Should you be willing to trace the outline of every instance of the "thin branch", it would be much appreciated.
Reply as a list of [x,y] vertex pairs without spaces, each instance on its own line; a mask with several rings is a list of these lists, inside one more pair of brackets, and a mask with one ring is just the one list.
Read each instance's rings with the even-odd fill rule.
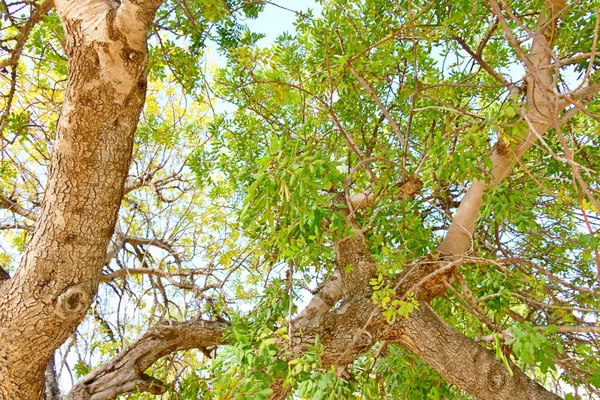
[[404,144],[406,139],[402,134],[395,120],[391,116],[388,109],[382,102],[373,89],[365,79],[360,75],[358,73],[352,65],[348,63],[348,68],[361,85],[367,92],[380,109],[392,128],[393,132],[395,133],[401,144]]
[[0,208],[6,209],[33,221],[37,220],[37,215],[21,206],[15,201],[4,196],[0,193]]
[[172,277],[176,276],[183,277],[198,275],[205,273],[201,270],[194,270],[188,269],[169,272],[158,269],[152,268],[122,268],[111,273],[102,275],[99,282],[109,282],[121,278],[133,275],[145,274],[146,275],[152,275],[160,277]]
[[[553,326],[552,329],[555,329],[556,333],[600,333],[600,327],[596,326]],[[500,340],[504,341],[509,340],[515,338],[511,331],[508,329],[504,331],[496,334],[482,336],[475,338],[475,341],[480,342],[494,342],[497,335]],[[543,331],[550,328],[549,326],[535,326],[534,328],[537,330]]]
[[578,307],[574,307],[553,305],[541,302],[527,297],[521,294],[512,292],[511,295],[523,301],[531,306],[535,306],[538,308],[552,309],[561,310],[576,311],[590,313],[600,314],[600,309],[595,309]]
[[451,35],[452,38],[459,43],[462,48],[487,72],[494,78],[505,86],[511,88],[509,87],[513,85],[492,68],[490,66],[481,56],[481,50],[480,49],[476,52],[471,49],[470,47],[463,39],[456,35]]
[[46,14],[54,7],[54,0],[46,0],[35,9],[24,26],[22,28],[16,40],[16,46],[11,52],[10,58],[0,61],[0,69],[10,66],[15,66],[18,62],[25,44],[29,35],[35,26],[41,19]]

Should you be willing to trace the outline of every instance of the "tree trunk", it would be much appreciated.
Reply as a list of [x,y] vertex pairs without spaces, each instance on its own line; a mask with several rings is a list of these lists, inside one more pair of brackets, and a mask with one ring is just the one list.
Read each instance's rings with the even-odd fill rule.
[[0,285],[0,398],[30,400],[42,398],[44,390],[44,370],[52,354],[79,325],[96,292],[108,242],[113,233],[132,151],[133,137],[145,98],[146,80],[146,30],[159,3],[152,0],[142,6],[124,2],[79,0],[56,0],[56,6],[65,32],[69,71],[64,103],[58,123],[47,184],[41,209],[32,238],[16,275]]

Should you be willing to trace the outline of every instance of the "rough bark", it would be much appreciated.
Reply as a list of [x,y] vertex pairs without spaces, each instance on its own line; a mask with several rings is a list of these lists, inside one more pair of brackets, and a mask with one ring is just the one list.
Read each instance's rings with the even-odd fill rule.
[[512,365],[513,374],[512,376],[500,360],[496,359],[495,354],[449,326],[440,319],[427,304],[422,304],[419,310],[413,312],[407,320],[400,322],[398,342],[430,364],[435,369],[449,382],[464,390],[479,399],[518,400],[555,400],[560,398],[532,380],[516,366]]
[[53,355],[48,362],[46,366],[45,373],[45,400],[61,400],[59,385],[57,380],[57,376],[55,368],[55,360]]
[[15,400],[30,400],[42,398],[44,389],[44,370],[51,355],[76,328],[81,321],[96,291],[108,243],[112,236],[132,151],[133,136],[145,98],[146,78],[146,30],[160,2],[152,1],[138,5],[126,2],[79,0],[57,0],[55,4],[65,32],[69,71],[65,98],[57,127],[47,186],[32,238],[14,278],[4,281],[0,290],[0,398]]
[[182,323],[166,321],[150,330],[108,362],[85,377],[74,387],[65,400],[98,400],[113,399],[118,395],[138,391],[144,391],[156,394],[161,394],[165,392],[167,387],[164,383],[143,373],[160,358],[175,351],[197,348],[205,349],[223,343],[222,335],[226,326],[223,322],[194,320]]
[[357,298],[338,309],[321,316],[318,320],[304,326],[302,334],[294,336],[294,347],[299,353],[318,335],[326,350],[322,360],[325,367],[332,365],[344,367],[378,341],[384,340],[390,343],[399,343],[408,350],[424,359],[448,381],[479,399],[518,400],[544,399],[555,400],[560,398],[534,382],[514,365],[512,377],[500,360],[496,359],[493,353],[448,325],[437,316],[427,303],[421,303],[419,309],[412,312],[407,319],[399,318],[390,326],[381,315],[381,311],[367,298]]
[[[530,379],[525,373],[514,366],[512,377],[501,361],[495,358],[495,354],[451,327],[438,317],[425,301],[405,319],[399,318],[391,324],[386,323],[379,309],[368,296],[358,296],[344,303],[341,307],[324,314],[297,319],[291,332],[292,346],[288,349],[301,355],[318,335],[325,350],[322,361],[324,367],[335,366],[341,371],[358,356],[365,352],[377,342],[384,340],[390,343],[397,343],[424,359],[446,379],[477,398],[484,399],[514,400],[525,399],[555,400],[560,398]],[[92,372],[78,383],[67,397],[68,400],[101,400],[114,398],[118,395],[140,390],[158,394],[167,389],[165,384],[144,374],[145,370],[162,356],[174,351],[192,348],[206,348],[224,343],[222,335],[226,325],[219,322],[189,321],[184,323],[171,323],[155,327],[111,360]],[[280,381],[274,389],[274,399],[284,399],[289,393],[289,388],[283,388]]]

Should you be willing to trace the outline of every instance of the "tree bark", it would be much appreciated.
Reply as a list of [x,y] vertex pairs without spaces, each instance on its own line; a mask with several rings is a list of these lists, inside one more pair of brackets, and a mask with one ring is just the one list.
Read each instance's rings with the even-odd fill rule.
[[322,359],[324,368],[334,365],[342,368],[353,361],[356,357],[369,349],[378,341],[384,340],[390,343],[398,343],[427,362],[448,381],[479,399],[520,400],[556,400],[560,398],[532,380],[521,370],[512,364],[512,376],[501,360],[495,358],[495,354],[451,327],[438,317],[428,304],[424,302],[406,318],[399,317],[393,324],[388,324],[382,316],[381,311],[369,298],[356,298],[339,309],[328,313],[316,320],[302,325],[302,329],[294,330],[294,350],[299,353],[303,352],[307,344],[314,344],[314,338],[318,335],[326,350]]
[[166,321],[150,330],[131,345],[124,349],[115,357],[83,378],[69,393],[65,400],[102,400],[113,399],[118,395],[138,391],[144,391],[156,394],[163,394],[167,388],[166,384],[145,374],[144,371],[160,358],[175,351],[185,350],[193,348],[208,348],[223,343],[222,337],[226,324],[215,321],[192,320],[182,323],[178,322]]
[[46,366],[45,373],[45,400],[61,400],[60,391],[55,368],[55,359],[53,354],[48,362]]
[[413,312],[407,320],[400,321],[398,342],[428,363],[448,381],[479,399],[518,400],[556,400],[560,398],[529,378],[526,374],[515,366],[511,365],[512,375],[494,353],[484,348],[471,339],[449,326],[439,318],[427,304],[422,304],[419,309]]
[[114,229],[132,151],[133,137],[145,98],[146,80],[146,31],[160,2],[155,0],[140,5],[127,2],[80,0],[57,0],[55,4],[65,32],[68,61],[68,81],[63,104],[57,127],[47,186],[32,238],[15,276],[0,285],[0,399],[29,400],[42,398],[44,389],[44,370],[52,354],[79,325],[96,292],[108,244]]

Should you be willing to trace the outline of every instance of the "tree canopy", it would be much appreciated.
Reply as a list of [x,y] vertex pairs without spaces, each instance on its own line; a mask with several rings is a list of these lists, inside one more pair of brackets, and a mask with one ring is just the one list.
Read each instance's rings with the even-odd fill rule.
[[[600,396],[600,153],[599,5],[595,0],[436,1],[328,0],[301,12],[282,2],[234,0],[7,0],[0,4],[0,108],[0,399],[342,399],[589,399]],[[295,23],[268,44],[246,22],[259,17],[267,6],[295,14]]]

